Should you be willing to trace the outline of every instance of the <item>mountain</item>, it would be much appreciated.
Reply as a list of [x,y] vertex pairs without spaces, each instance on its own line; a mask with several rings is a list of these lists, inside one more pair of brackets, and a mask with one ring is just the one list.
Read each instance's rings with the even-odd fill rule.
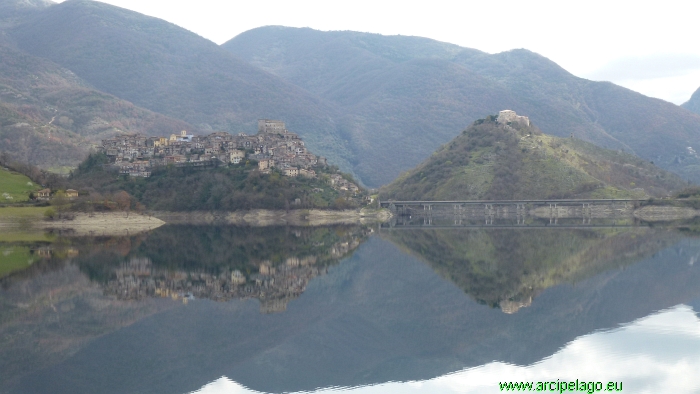
[[504,124],[491,115],[476,122],[418,166],[402,175],[396,180],[380,190],[380,198],[385,199],[410,200],[475,200],[498,199],[579,198],[597,198],[663,196],[684,187],[685,183],[681,178],[658,168],[646,161],[625,152],[607,150],[576,138],[562,138],[545,135],[536,126],[514,123]]
[[153,111],[197,125],[201,131],[217,130],[253,133],[259,118],[284,119],[289,129],[302,135],[312,149],[325,155],[334,163],[349,169],[346,160],[345,143],[334,122],[335,108],[317,97],[296,86],[239,59],[210,41],[168,22],[102,3],[84,0],[70,0],[47,8],[9,32],[19,49],[50,60],[70,70],[95,88]]
[[648,97],[607,82],[594,82],[576,77],[546,58],[526,50],[515,50],[492,55],[475,50],[419,37],[392,36],[344,31],[323,32],[310,29],[269,26],[244,32],[221,46],[236,55],[339,106],[344,114],[338,121],[356,159],[354,170],[369,186],[390,182],[402,171],[419,163],[441,144],[455,137],[454,132],[486,113],[495,113],[504,109],[511,109],[535,119],[544,133],[564,137],[574,133],[576,137],[606,147],[634,153],[689,180],[700,181],[700,160],[686,150],[700,138],[700,116],[670,103]]
[[69,70],[61,67],[50,61],[27,54],[9,45],[0,43],[0,150],[7,152],[13,159],[47,168],[65,166],[74,166],[83,160],[92,146],[98,143],[101,138],[124,132],[136,132],[152,135],[167,135],[175,131],[193,128],[188,123],[149,111],[113,96],[96,90]]
[[690,100],[683,104],[681,106],[695,113],[700,114],[700,88],[693,93],[693,94],[690,99]]
[[[46,0],[0,0],[0,29],[12,27],[20,23],[27,18],[56,3]],[[4,36],[0,33],[0,39]]]

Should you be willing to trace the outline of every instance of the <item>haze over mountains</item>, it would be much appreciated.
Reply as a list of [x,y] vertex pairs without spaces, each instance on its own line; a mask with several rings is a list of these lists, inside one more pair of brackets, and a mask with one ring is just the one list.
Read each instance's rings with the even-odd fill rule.
[[[57,69],[46,74],[59,74],[61,69],[69,70],[88,88],[134,104],[134,115],[144,127],[115,127],[111,131],[97,130],[100,135],[122,131],[164,134],[161,130],[187,128],[201,134],[213,130],[253,133],[258,118],[284,119],[289,129],[300,134],[314,153],[326,156],[344,170],[353,171],[367,186],[383,185],[417,164],[479,117],[508,108],[530,117],[546,133],[561,136],[571,135],[614,149],[624,149],[688,179],[700,181],[699,160],[686,149],[700,138],[700,116],[673,104],[641,95],[616,85],[577,78],[544,57],[523,49],[493,55],[420,37],[390,36],[351,32],[329,32],[283,27],[263,27],[246,32],[220,46],[168,22],[112,6],[85,0],[72,0],[49,6],[40,1],[0,0],[0,10],[13,10],[0,19],[0,41],[47,61]],[[94,140],[101,138],[87,128],[66,130]],[[26,77],[16,76],[15,81],[26,81]],[[0,150],[12,149],[4,142]]]

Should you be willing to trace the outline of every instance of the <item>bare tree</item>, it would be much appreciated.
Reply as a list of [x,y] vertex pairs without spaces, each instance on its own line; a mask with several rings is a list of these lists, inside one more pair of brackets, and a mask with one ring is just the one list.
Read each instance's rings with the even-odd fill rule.
[[132,197],[128,193],[124,191],[118,191],[114,197],[116,203],[119,210],[127,212],[125,213],[128,218],[131,205]]

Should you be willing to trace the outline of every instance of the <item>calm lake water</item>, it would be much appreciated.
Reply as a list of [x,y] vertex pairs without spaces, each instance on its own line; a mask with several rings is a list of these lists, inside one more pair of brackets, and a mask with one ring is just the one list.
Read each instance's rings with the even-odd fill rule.
[[499,393],[499,382],[577,381],[622,384],[622,393],[700,393],[700,233],[660,227],[580,227],[468,228],[392,227],[250,228],[189,226],[164,226],[149,233],[120,237],[73,237],[68,234],[0,234],[0,393],[276,393],[299,392],[416,393]]

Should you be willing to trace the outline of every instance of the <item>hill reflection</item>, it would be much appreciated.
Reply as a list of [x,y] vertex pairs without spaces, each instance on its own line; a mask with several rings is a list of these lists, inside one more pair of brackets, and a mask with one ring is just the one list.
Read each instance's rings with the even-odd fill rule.
[[516,313],[520,308],[529,306],[535,296],[543,290],[561,283],[574,283],[603,272],[634,263],[678,241],[683,236],[676,231],[645,228],[611,229],[523,229],[420,229],[382,232],[382,237],[394,243],[404,251],[417,257],[428,264],[435,271],[458,286],[477,301],[500,309],[506,313]]

